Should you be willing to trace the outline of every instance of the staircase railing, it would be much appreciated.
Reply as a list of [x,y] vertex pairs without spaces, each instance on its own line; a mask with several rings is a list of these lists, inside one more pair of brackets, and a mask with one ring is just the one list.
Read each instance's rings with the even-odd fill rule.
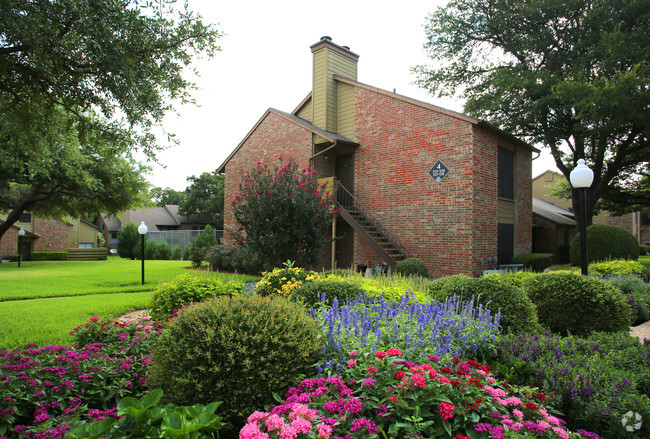
[[349,190],[338,181],[336,181],[336,200],[339,207],[346,211],[355,210],[359,211],[371,225],[393,244],[401,253],[405,257],[413,257],[407,249],[405,245],[393,234],[386,229],[368,210],[364,208]]

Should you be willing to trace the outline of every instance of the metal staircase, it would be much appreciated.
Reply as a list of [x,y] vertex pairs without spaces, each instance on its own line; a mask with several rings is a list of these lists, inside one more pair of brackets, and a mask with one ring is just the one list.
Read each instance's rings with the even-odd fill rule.
[[397,239],[381,226],[380,222],[373,218],[369,212],[363,209],[351,192],[338,182],[336,188],[336,196],[338,207],[341,208],[340,215],[366,242],[391,268],[395,267],[396,263],[408,257],[408,253],[403,246],[399,244]]

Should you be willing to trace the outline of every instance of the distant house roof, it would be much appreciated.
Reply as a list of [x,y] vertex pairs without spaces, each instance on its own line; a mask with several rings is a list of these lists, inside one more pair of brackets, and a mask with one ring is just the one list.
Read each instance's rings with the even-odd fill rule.
[[573,219],[574,215],[571,211],[561,208],[552,203],[533,197],[532,202],[532,210],[534,215],[538,215],[548,220],[558,224],[575,226],[576,224],[575,220]]
[[[162,207],[143,208],[128,211],[126,217],[126,221],[135,223],[138,226],[143,220],[147,226],[149,231],[160,231],[159,227],[167,228],[172,227],[179,227],[183,224],[210,224],[213,222],[208,218],[201,215],[191,215],[187,217],[179,215],[179,205],[166,205]],[[123,225],[121,221],[113,216],[109,215],[101,214],[105,224],[110,232],[119,231]]]
[[184,216],[179,213],[179,205],[165,205],[164,207],[182,224],[209,224],[213,222],[209,217],[202,215],[197,214],[193,214],[189,216]]

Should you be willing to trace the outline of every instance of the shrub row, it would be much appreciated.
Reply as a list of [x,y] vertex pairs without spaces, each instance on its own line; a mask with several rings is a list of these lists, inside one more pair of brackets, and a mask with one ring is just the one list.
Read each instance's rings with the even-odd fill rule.
[[524,264],[525,269],[534,271],[535,272],[543,272],[547,268],[553,264],[553,255],[549,253],[534,253],[531,254],[516,256],[511,259],[511,264]]
[[263,264],[259,254],[242,245],[236,246],[228,246],[220,245],[212,247],[206,258],[212,270],[216,270],[252,274],[257,274],[261,272],[263,268]]
[[[67,252],[33,252],[31,259],[33,261],[54,261],[67,260],[68,254]],[[18,254],[11,254],[9,258],[10,262],[18,262],[19,256]]]

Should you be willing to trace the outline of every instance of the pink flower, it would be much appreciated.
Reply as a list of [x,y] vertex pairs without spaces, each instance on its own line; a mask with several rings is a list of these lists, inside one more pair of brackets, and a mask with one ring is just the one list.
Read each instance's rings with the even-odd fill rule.
[[517,418],[522,419],[524,416],[523,412],[517,409],[515,409],[514,408],[513,413]]
[[353,350],[349,352],[349,354],[351,357],[355,357],[358,353],[358,351],[357,350]]
[[90,320],[94,322],[99,321],[99,318],[97,317],[91,317]]
[[303,418],[299,418],[294,420],[291,424],[291,428],[295,430],[297,433],[308,434],[312,432],[312,426],[311,422]]
[[272,414],[265,420],[265,425],[268,431],[270,431],[281,430],[285,425],[284,418],[281,417],[276,414]]
[[333,428],[328,425],[322,423],[317,425],[318,434],[317,439],[329,439],[332,433],[332,429]]
[[296,439],[298,434],[298,432],[291,426],[287,426],[289,427],[286,427],[280,432],[279,437],[281,439]]
[[355,359],[349,359],[347,363],[348,368],[352,368],[357,364],[357,360]]
[[376,380],[375,380],[372,378],[367,378],[363,380],[362,379],[363,386],[368,387],[372,387],[376,384]]
[[505,391],[501,389],[496,389],[486,385],[486,386],[483,387],[486,392],[494,398],[503,397],[505,396]]
[[562,429],[558,427],[552,427],[552,430],[562,439],[569,439],[567,432]]
[[239,434],[239,439],[270,439],[269,435],[260,431],[259,426],[255,423],[247,423],[242,429]]

